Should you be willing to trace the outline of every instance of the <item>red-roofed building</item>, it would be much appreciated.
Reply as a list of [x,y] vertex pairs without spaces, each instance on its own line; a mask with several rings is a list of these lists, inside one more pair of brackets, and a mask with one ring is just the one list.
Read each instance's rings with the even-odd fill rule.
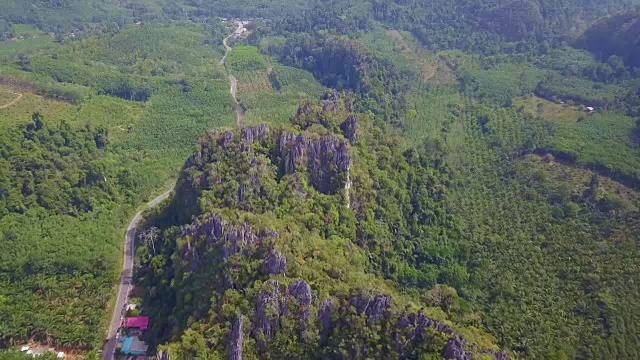
[[138,316],[136,317],[131,317],[126,319],[124,323],[124,327],[129,328],[136,328],[142,331],[147,330],[148,328],[149,322],[149,318],[146,316]]

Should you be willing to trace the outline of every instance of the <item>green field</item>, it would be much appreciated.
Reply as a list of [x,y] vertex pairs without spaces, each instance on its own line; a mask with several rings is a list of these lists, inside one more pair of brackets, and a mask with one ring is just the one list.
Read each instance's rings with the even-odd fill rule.
[[579,106],[559,103],[551,101],[535,96],[520,98],[513,100],[513,107],[518,109],[521,108],[527,113],[532,116],[538,116],[548,121],[561,123],[572,124],[576,123],[579,117],[586,117],[584,106]]
[[51,48],[55,47],[54,39],[47,35],[32,35],[37,37],[35,38],[26,38],[21,40],[9,41],[4,41],[0,42],[0,56],[14,56],[23,53],[30,52],[42,49]]
[[[67,103],[52,100],[39,96],[28,93],[23,93],[22,99],[10,107],[5,109],[0,109],[0,124],[7,127],[27,124],[31,119],[32,114],[37,111],[46,114],[48,120],[58,124],[62,120],[70,121],[74,118],[75,110],[75,106]],[[14,99],[15,95],[11,94]]]
[[0,107],[6,107],[20,97],[20,93],[7,89],[0,88]]

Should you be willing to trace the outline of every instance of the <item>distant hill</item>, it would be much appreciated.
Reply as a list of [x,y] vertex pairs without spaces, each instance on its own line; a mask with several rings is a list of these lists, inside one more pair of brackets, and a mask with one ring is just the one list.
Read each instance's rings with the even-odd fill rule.
[[601,17],[639,3],[635,0],[614,0],[576,1],[560,0],[552,2],[540,0],[487,0],[477,1],[463,0],[447,1],[439,0],[426,2],[418,0],[397,1],[393,2],[374,0],[372,4],[373,16],[377,19],[389,23],[402,24],[404,29],[411,31],[428,46],[436,48],[463,48],[487,53],[499,51],[500,47],[510,47],[503,42],[511,42],[525,40],[551,41],[556,38],[572,38],[577,36],[591,23]]
[[579,46],[590,51],[596,56],[602,60],[606,60],[613,55],[619,56],[627,66],[640,67],[640,7],[624,13],[609,17],[598,23],[585,32],[578,43]]

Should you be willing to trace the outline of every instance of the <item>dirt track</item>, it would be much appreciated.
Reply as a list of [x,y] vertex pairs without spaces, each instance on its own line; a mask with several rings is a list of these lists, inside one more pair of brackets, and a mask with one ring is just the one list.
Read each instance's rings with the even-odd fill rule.
[[[237,85],[238,81],[233,75],[229,75],[230,83],[230,91],[233,98],[236,104],[237,124],[238,127],[242,127],[244,123],[244,113],[242,108],[237,98]],[[219,65],[224,65],[228,54],[233,50],[227,43],[228,39],[233,37],[237,37],[243,32],[244,26],[240,20],[236,22],[237,27],[234,32],[223,39],[223,44],[226,50],[225,54],[221,60]]]
[[233,75],[229,75],[229,76],[231,87],[230,91],[233,98],[236,104],[237,121],[237,125],[238,127],[242,127],[244,123],[244,113],[242,108],[236,96],[237,90],[237,80]]
[[0,105],[0,109],[5,109],[13,105],[19,101],[23,96],[23,94],[10,91],[7,90],[7,92],[17,95],[17,97],[13,100],[8,103],[5,104],[1,106]]
[[228,44],[228,39],[233,37],[237,37],[243,32],[244,26],[242,22],[241,21],[237,21],[236,23],[237,27],[235,31],[234,32],[223,39],[223,44],[226,50],[225,54],[221,60],[219,65],[224,65],[228,54],[232,49]]

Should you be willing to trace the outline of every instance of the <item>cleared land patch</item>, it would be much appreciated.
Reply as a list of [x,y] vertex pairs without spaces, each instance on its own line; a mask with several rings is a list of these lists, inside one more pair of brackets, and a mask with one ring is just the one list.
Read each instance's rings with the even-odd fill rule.
[[236,76],[238,80],[238,93],[244,93],[255,92],[271,90],[272,88],[271,83],[267,69],[258,70],[246,71],[238,72]]
[[402,32],[395,30],[388,30],[384,33],[392,39],[395,45],[395,49],[401,52],[410,58],[416,63],[420,76],[423,81],[429,81],[439,83],[450,83],[456,81],[451,70],[443,60],[435,54],[429,52],[425,49],[414,39],[410,33]]
[[23,94],[6,89],[0,88],[0,109],[5,109],[9,107],[19,101],[20,101],[23,96]]
[[522,107],[526,113],[534,116],[538,116],[548,121],[566,123],[575,123],[579,118],[589,115],[584,111],[584,107],[580,106],[556,103],[536,96],[521,98],[513,100],[513,105],[516,109]]
[[[526,156],[521,160],[527,165],[541,172],[540,176],[554,183],[567,183],[571,185],[568,189],[572,197],[581,197],[590,187],[594,173],[590,170],[579,167],[567,165],[557,161],[550,155],[542,156],[532,154]],[[616,198],[622,204],[621,208],[628,212],[637,212],[640,208],[640,194],[623,184],[608,177],[600,176],[598,182],[597,190],[595,196],[596,200]]]
[[397,49],[404,52],[407,51],[412,51],[409,47],[407,43],[405,41],[401,33],[397,30],[387,30],[385,33],[389,36],[394,40],[396,49]]
[[28,93],[24,93],[22,98],[9,107],[0,111],[0,126],[11,126],[15,124],[23,125],[32,121],[32,116],[34,112],[38,112],[44,116],[47,122],[54,124],[64,120],[68,121],[74,118],[75,110],[75,106],[64,102],[48,99],[44,97]]

